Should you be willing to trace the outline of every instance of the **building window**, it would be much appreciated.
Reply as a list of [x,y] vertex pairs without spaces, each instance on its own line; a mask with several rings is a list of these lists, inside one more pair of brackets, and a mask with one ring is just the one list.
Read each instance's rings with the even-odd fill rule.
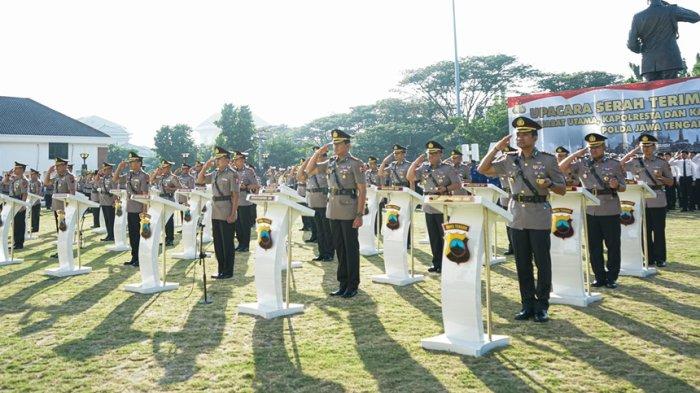
[[52,160],[58,158],[68,159],[68,143],[49,143],[49,159]]

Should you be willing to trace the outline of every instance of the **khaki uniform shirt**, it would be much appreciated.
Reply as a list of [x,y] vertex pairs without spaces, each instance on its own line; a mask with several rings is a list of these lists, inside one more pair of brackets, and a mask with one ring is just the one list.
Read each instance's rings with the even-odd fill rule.
[[[471,182],[471,174],[470,172],[471,168],[471,164],[460,163],[456,165],[450,160],[444,162],[447,166],[452,166],[460,178],[462,183],[467,182]],[[461,188],[453,192],[453,195],[467,195],[468,193],[466,189]]]
[[110,193],[109,191],[114,188],[111,175],[107,176],[104,176],[100,178],[95,182],[93,186],[95,189],[99,189],[99,201],[101,206],[113,206],[115,201],[115,196]]
[[[612,194],[600,195],[596,194],[595,190],[604,190],[607,186],[607,182],[613,177],[617,179],[621,188],[625,185],[625,174],[622,169],[619,161],[608,157],[604,157],[600,160],[593,162],[592,158],[586,157],[573,163],[571,167],[571,172],[579,178],[583,186],[593,193],[600,201],[600,206],[587,206],[587,214],[595,216],[605,216],[620,215],[621,211],[620,200],[617,194],[613,195]],[[591,164],[600,178],[606,184],[604,185],[599,182],[592,173]]]
[[234,169],[238,177],[241,189],[240,190],[239,202],[239,206],[249,206],[254,204],[246,200],[247,196],[250,192],[246,189],[242,189],[244,185],[246,187],[258,185],[258,180],[254,170],[248,166],[244,166],[241,170]]
[[[43,184],[41,180],[37,179],[36,181],[29,181],[29,192],[36,195],[41,196],[45,195],[44,194],[43,189]],[[40,200],[36,200],[38,201],[35,201],[34,205],[36,205],[40,204]]]
[[389,184],[393,186],[410,186],[406,176],[411,163],[405,160],[400,161],[402,162],[394,161],[388,164],[385,168],[385,172],[388,173]]
[[[565,180],[564,175],[560,170],[555,156],[535,149],[529,158],[524,156],[519,152],[504,154],[492,163],[497,175],[506,177],[512,184],[511,195],[534,196],[532,195],[549,196],[549,189],[537,186],[537,178],[549,179],[554,185],[565,186]],[[518,202],[515,198],[511,198],[507,209],[513,216],[513,221],[509,226],[514,229],[551,230],[551,206],[549,202],[540,203],[528,202]],[[536,195],[532,192],[523,179],[523,175],[536,190]],[[522,169],[522,177],[519,173],[517,162],[519,162]]]
[[[628,162],[625,166],[626,170],[630,172],[634,175],[636,180],[643,181],[656,192],[656,197],[645,199],[646,206],[650,208],[664,208],[667,206],[666,195],[663,184],[655,178],[658,174],[666,178],[672,178],[672,174],[670,166],[668,162],[653,155],[650,159],[642,159],[642,155]],[[639,163],[641,158],[644,164]],[[653,177],[649,177],[648,171]]]
[[[349,154],[341,159],[334,157],[324,162],[317,165],[320,174],[327,173],[328,183],[331,191],[327,205],[326,217],[330,219],[339,220],[354,220],[356,216],[358,203],[357,198],[358,197],[356,189],[358,184],[366,184],[365,176],[361,169],[362,164],[360,160]],[[339,194],[333,195],[333,190],[345,190],[346,194]],[[355,190],[355,195],[350,195],[351,190]]]
[[27,200],[21,196],[28,194],[29,189],[29,183],[26,178],[22,177],[15,177],[10,180],[9,191],[9,196],[16,199]]
[[159,196],[163,198],[168,200],[175,201],[174,194],[176,190],[182,188],[179,177],[170,172],[164,175],[155,177],[155,185],[159,192]]
[[310,208],[326,208],[328,203],[328,179],[325,173],[319,170],[319,173],[308,177],[307,182],[306,197],[307,203]]
[[225,221],[232,213],[233,204],[232,206],[231,195],[234,193],[240,193],[239,181],[237,173],[227,167],[222,171],[217,170],[205,175],[205,182],[212,185],[213,198],[212,203],[212,219]]
[[[452,165],[441,163],[436,167],[432,167],[429,162],[423,162],[416,170],[416,178],[421,184],[425,195],[438,195],[438,187],[447,187],[453,184],[461,184],[461,180],[459,174]],[[423,205],[423,209],[426,214],[442,214],[442,212],[431,206],[427,205]]]
[[[183,188],[191,190],[195,188],[195,184],[196,180],[192,175],[188,173],[185,173],[181,175],[180,174],[179,179],[180,183],[182,187]],[[185,195],[180,195],[178,198],[178,202],[182,204],[186,203],[188,199]]]
[[[54,194],[67,194],[71,193],[71,189],[74,189],[76,182],[75,178],[71,173],[66,172],[63,176],[57,174],[52,178],[52,182],[54,189]],[[51,206],[52,211],[64,210],[64,202],[57,200],[53,200]]]
[[378,169],[367,169],[365,172],[365,179],[367,184],[370,185],[380,186],[381,185],[381,178],[380,180]]
[[149,191],[149,176],[141,170],[137,172],[130,171],[130,172],[119,177],[119,181],[125,183],[127,192],[127,201],[126,205],[127,213],[139,213],[143,212],[144,205],[131,199],[131,195],[148,195]]
[[510,178],[507,176],[499,176],[499,180],[501,185],[501,189],[508,193],[510,195],[507,197],[500,196],[499,199],[499,204],[505,209],[507,209],[509,204],[511,191],[509,180]]

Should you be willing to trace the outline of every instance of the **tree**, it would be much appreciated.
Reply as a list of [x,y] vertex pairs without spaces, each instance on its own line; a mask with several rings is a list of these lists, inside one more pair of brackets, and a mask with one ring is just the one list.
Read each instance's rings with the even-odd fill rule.
[[106,157],[107,162],[116,165],[123,160],[127,159],[130,150],[114,144],[108,145],[107,159]]
[[447,142],[453,145],[458,145],[464,142],[477,143],[481,146],[481,151],[485,151],[491,142],[494,142],[506,135],[509,131],[507,105],[505,100],[499,100],[491,106],[485,112],[484,116],[478,118],[468,123],[459,118],[453,118],[453,123],[455,126],[455,131],[452,138],[448,138]]
[[607,86],[622,83],[623,81],[622,76],[601,71],[583,71],[585,72],[567,73],[557,73],[544,75],[537,83],[538,88],[546,91],[553,92],[568,90],[572,90],[593,87]]
[[247,152],[250,154],[249,159],[255,161],[257,152],[255,151],[256,143],[254,140],[255,132],[255,127],[250,108],[248,106],[234,107],[233,104],[225,104],[222,109],[220,119],[214,124],[221,129],[221,133],[216,137],[216,145],[220,146],[230,151],[236,151]]
[[192,135],[192,130],[190,126],[182,124],[178,124],[173,127],[167,126],[162,126],[157,132],[154,138],[155,150],[159,158],[173,162],[177,165],[181,165],[183,161],[182,153],[188,153],[191,158],[186,159],[189,161],[197,155],[196,147]]
[[626,83],[631,83],[642,82],[643,80],[642,76],[641,75],[641,69],[639,65],[634,63],[628,63],[629,68],[632,72],[632,76],[625,80]]
[[697,53],[696,56],[696,63],[695,63],[691,73],[693,77],[694,76],[700,76],[700,53]]
[[[460,89],[462,114],[468,121],[483,114],[486,108],[492,104],[496,98],[510,92],[519,93],[519,89],[527,82],[538,76],[539,72],[528,65],[520,64],[515,57],[500,54],[496,55],[467,57],[460,59]],[[432,111],[431,116],[436,116],[445,123],[457,115],[456,110],[454,88],[454,64],[450,61],[444,61],[422,68],[408,71],[406,75],[399,85],[415,97],[427,101]]]

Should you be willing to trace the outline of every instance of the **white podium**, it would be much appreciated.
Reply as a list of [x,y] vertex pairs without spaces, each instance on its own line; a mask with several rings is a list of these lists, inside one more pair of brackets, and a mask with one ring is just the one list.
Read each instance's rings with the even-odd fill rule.
[[[54,194],[52,199],[64,202],[63,214],[59,212],[59,228],[57,245],[59,264],[59,268],[46,270],[45,274],[57,277],[63,277],[90,273],[91,267],[81,267],[81,254],[82,240],[80,224],[83,215],[88,208],[96,207],[100,204],[91,201],[85,196],[81,194]],[[77,268],[75,265],[73,254],[73,242],[76,236],[76,229],[78,230],[77,235]]]
[[[291,244],[292,224],[300,215],[307,216],[312,216],[315,212],[307,207],[302,206],[280,195],[254,194],[249,194],[246,199],[261,207],[263,211],[262,216],[257,219],[256,225],[258,233],[258,239],[256,243],[255,254],[254,270],[257,299],[256,303],[246,303],[237,305],[239,313],[252,314],[268,319],[303,312],[304,308],[303,304],[290,303],[290,293],[292,251]],[[283,299],[281,275],[283,265],[287,265],[286,288],[286,295]]]
[[381,198],[378,198],[376,186],[371,185],[367,187],[366,208],[363,217],[363,225],[358,229],[359,247],[360,254],[364,256],[371,256],[379,254],[378,243],[377,244],[378,234],[374,235],[377,228],[377,212],[379,208],[379,202]]
[[413,223],[413,213],[417,204],[421,202],[421,196],[408,187],[379,186],[376,192],[376,199],[387,198],[386,211],[386,216],[383,220],[383,256],[385,268],[385,274],[372,276],[374,282],[403,286],[425,280],[423,275],[415,275],[413,249],[415,242],[411,241],[411,268],[409,273],[407,246],[409,233],[414,234]]
[[107,247],[107,251],[116,252],[129,251],[131,248],[127,236],[127,215],[126,206],[128,198],[127,190],[123,189],[113,189],[108,191],[113,195],[117,197],[114,204],[115,210],[114,224],[113,228],[114,238],[114,245]]
[[[149,294],[178,289],[179,283],[166,282],[166,248],[164,238],[164,232],[165,224],[176,211],[184,211],[186,207],[175,202],[152,194],[148,196],[142,195],[132,195],[131,199],[142,203],[148,206],[147,219],[149,223],[142,223],[140,233],[139,256],[141,283],[125,285],[123,290],[136,293]],[[162,257],[163,269],[162,278],[158,267],[159,247],[159,241],[162,245]]]
[[551,192],[552,220],[551,247],[550,252],[552,263],[552,291],[550,295],[550,303],[557,304],[564,304],[584,307],[591,303],[602,299],[602,295],[598,293],[592,293],[590,287],[590,264],[588,256],[588,238],[585,212],[587,206],[598,206],[601,202],[583,187],[567,187],[567,193],[563,196]]
[[32,207],[35,202],[39,201],[43,198],[38,195],[32,193],[28,193],[27,202],[31,205],[25,210],[27,211],[26,215],[25,228],[25,240],[30,240],[38,238],[38,234],[32,233],[31,228]]
[[13,224],[15,215],[23,206],[27,210],[31,210],[31,205],[29,202],[16,199],[4,194],[0,194],[0,200],[3,204],[0,216],[1,223],[0,224],[0,247],[3,247],[0,251],[0,266],[22,263],[23,259],[14,259],[14,239],[9,243],[10,236],[13,232]]
[[212,186],[210,183],[203,192],[207,199],[203,206],[201,214],[203,214],[203,221],[204,226],[202,239],[203,243],[210,243],[213,241],[212,222],[212,211],[213,213],[212,200],[213,194],[212,190]]
[[[297,191],[283,184],[277,184],[277,185],[265,187],[259,191],[259,195],[277,196],[285,199],[291,202],[296,203],[303,203],[306,201],[305,198],[298,195]],[[291,261],[291,267],[295,269],[304,267],[302,261]],[[287,269],[287,264],[282,264],[281,267],[282,271]],[[293,219],[292,224],[295,223]]]
[[[495,348],[509,345],[510,337],[491,334],[490,272],[491,265],[483,262],[490,259],[489,237],[489,222],[499,216],[510,222],[513,216],[486,198],[460,195],[458,196],[426,196],[423,203],[428,204],[450,215],[450,222],[443,225],[445,232],[445,247],[443,255],[441,293],[443,321],[445,334],[421,340],[422,347],[426,349],[446,351],[473,356],[480,356]],[[484,333],[481,297],[481,271],[484,264],[486,271],[487,334]]]
[[177,196],[187,196],[187,205],[183,205],[186,209],[183,215],[182,232],[181,244],[183,248],[182,252],[173,253],[172,257],[176,259],[196,259],[198,256],[198,237],[197,239],[198,230],[197,226],[201,215],[202,206],[206,205],[208,198],[205,187],[200,189],[183,189],[175,191],[175,199],[178,200]]
[[622,210],[621,217],[621,264],[620,275],[626,276],[643,277],[647,277],[657,273],[656,269],[648,266],[648,239],[646,239],[646,228],[645,211],[646,207],[645,198],[654,198],[656,194],[645,182],[632,180],[626,182],[626,190],[618,194],[619,196]]
[[[500,197],[507,197],[510,195],[500,188],[490,183],[464,183],[462,187],[475,196],[479,196],[496,204]],[[495,219],[491,221],[489,230],[491,235],[490,238],[491,256],[492,254],[491,265],[506,262],[506,256],[498,256],[497,247],[498,240],[497,233],[498,233],[497,226],[497,220]]]
[[[107,234],[107,230],[106,223],[103,212],[101,211],[101,207],[97,201],[98,205],[97,208],[100,209],[99,216],[99,226],[95,228],[92,229],[92,233],[99,234]],[[102,189],[98,189],[98,191],[100,190]]]

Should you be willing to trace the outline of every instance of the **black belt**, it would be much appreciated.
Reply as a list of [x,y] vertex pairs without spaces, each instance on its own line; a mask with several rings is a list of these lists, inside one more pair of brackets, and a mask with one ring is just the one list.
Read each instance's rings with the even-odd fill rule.
[[548,196],[536,195],[529,196],[521,195],[513,195],[512,197],[515,201],[523,203],[544,203],[548,201]]
[[424,192],[424,195],[448,195],[448,193],[447,192],[443,193],[437,192]]
[[220,201],[229,201],[231,197],[232,196],[214,196],[212,200],[217,202]]
[[611,195],[615,197],[617,196],[617,191],[612,189],[606,189],[602,190],[596,189],[587,189],[588,191],[594,195]]
[[329,191],[331,195],[345,195],[356,196],[356,190],[354,189],[341,189],[333,188]]
[[170,198],[174,197],[174,194],[166,193],[163,193],[159,194],[159,197],[164,198]]
[[315,188],[307,189],[306,192],[315,193],[322,193],[326,194],[329,192],[329,188],[325,187],[321,188]]
[[664,188],[664,186],[660,185],[650,185],[652,186],[648,186],[653,190],[660,190]]
[[410,185],[409,182],[392,182],[392,186],[396,186],[407,187]]

